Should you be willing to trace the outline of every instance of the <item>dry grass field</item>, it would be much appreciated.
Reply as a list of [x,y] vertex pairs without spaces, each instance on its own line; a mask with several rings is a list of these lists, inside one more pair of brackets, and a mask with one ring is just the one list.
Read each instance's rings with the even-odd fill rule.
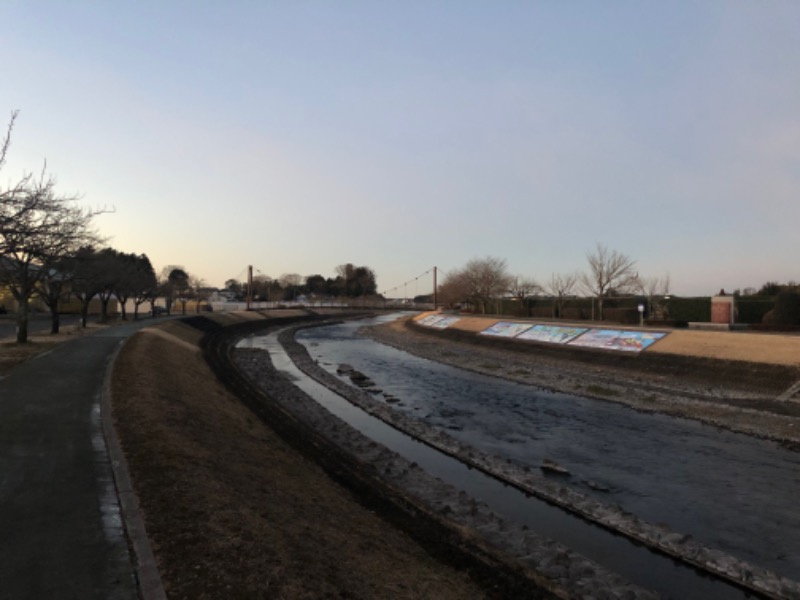
[[415,598],[460,599],[485,597],[486,593],[462,572],[436,561],[425,549],[358,502],[347,491],[328,478],[319,467],[301,457],[222,386],[205,363],[197,345],[201,334],[185,325],[175,322],[142,330],[125,345],[116,363],[112,382],[114,421],[121,440],[168,596],[172,598]]

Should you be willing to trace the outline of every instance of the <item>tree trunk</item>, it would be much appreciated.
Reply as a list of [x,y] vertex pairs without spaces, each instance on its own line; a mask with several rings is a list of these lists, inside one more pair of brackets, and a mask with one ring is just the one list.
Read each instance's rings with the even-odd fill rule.
[[58,312],[58,301],[54,305],[50,306],[51,316],[51,334],[55,335],[59,333],[60,327],[60,320]]
[[26,286],[22,286],[16,290],[13,286],[11,289],[12,295],[18,303],[17,316],[17,331],[16,342],[22,344],[27,343],[28,339],[29,307],[29,299],[33,292],[32,288],[30,289]]
[[87,327],[89,304],[91,299],[81,301],[81,324],[84,329]]
[[108,319],[108,304],[111,297],[105,298],[101,296],[101,320],[104,324]]
[[127,320],[126,305],[127,297],[122,297],[124,298],[117,297],[118,302],[120,306],[121,317],[122,321]]
[[22,344],[27,343],[28,339],[28,298],[24,296],[24,299],[18,299],[17,328],[17,333],[16,342]]

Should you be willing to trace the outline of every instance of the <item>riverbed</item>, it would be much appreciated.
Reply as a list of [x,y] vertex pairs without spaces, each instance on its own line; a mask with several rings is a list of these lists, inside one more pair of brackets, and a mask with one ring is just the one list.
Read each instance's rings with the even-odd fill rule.
[[768,441],[759,440],[687,420],[638,412],[619,404],[563,394],[473,373],[421,358],[375,342],[358,333],[361,326],[373,323],[351,323],[302,331],[297,336],[320,365],[333,374],[341,363],[348,363],[374,380],[375,396],[390,401],[395,410],[404,411],[481,450],[537,467],[547,457],[571,471],[564,483],[607,503],[614,503],[644,519],[693,535],[704,543],[791,578],[800,579],[800,522],[792,501],[800,479],[800,460],[797,454]]

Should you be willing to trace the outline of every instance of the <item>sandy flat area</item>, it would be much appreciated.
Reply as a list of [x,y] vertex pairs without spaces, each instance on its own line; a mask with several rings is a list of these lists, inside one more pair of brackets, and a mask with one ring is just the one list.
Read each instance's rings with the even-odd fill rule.
[[[733,331],[706,331],[678,329],[669,331],[667,336],[653,344],[646,352],[653,353],[673,354],[762,363],[800,366],[800,335],[792,334],[770,334]],[[533,320],[470,315],[461,317],[450,327],[459,331],[478,333],[499,322],[513,322],[540,323]],[[603,328],[609,329],[651,330],[588,322],[562,323],[542,320],[541,324]],[[417,318],[422,318],[431,312]]]
[[750,333],[742,332],[676,330],[654,344],[647,352],[696,356],[763,363],[800,366],[800,336],[794,335]]

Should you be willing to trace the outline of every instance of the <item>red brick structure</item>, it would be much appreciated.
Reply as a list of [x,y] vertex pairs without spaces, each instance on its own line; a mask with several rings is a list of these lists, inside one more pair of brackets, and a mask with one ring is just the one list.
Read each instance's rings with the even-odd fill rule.
[[734,296],[724,295],[711,297],[711,322],[717,324],[726,324],[730,325],[734,323]]

